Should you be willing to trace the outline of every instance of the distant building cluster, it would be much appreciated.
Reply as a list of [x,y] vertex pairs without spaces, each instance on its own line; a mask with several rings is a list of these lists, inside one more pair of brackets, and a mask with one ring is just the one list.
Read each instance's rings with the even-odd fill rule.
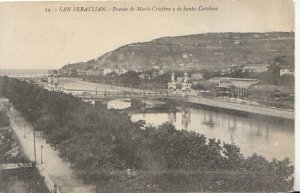
[[150,80],[162,75],[163,75],[167,72],[161,68],[163,67],[161,67],[156,65],[154,66],[153,66],[152,70],[148,71],[144,71],[144,72],[140,70],[136,72],[140,73],[139,74],[139,79],[144,80]]
[[56,70],[50,70],[49,69],[48,74],[47,89],[50,90],[57,91],[62,89],[62,88],[59,82],[58,75],[58,71]]
[[105,76],[109,74],[114,73],[119,76],[124,74],[128,72],[128,70],[124,68],[104,68],[103,71],[103,76]]

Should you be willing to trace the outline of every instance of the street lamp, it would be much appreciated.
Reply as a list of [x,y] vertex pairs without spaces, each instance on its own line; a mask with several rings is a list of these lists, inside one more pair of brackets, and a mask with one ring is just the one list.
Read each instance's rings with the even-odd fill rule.
[[27,125],[24,125],[24,138],[26,138],[26,129],[25,126]]
[[42,155],[43,145],[41,145],[41,164],[43,164],[43,160]]
[[35,128],[33,128],[33,135],[34,149],[34,154],[35,164],[37,160],[36,159],[36,147],[35,134]]

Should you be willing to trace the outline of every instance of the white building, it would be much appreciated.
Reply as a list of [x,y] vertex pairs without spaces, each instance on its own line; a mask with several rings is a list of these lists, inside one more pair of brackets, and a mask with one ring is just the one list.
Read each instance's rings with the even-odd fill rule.
[[112,69],[108,68],[104,68],[103,72],[103,76],[105,76],[110,73],[113,72]]
[[280,76],[287,75],[294,75],[294,72],[292,72],[287,68],[284,68],[280,69]]
[[156,65],[154,65],[153,68],[155,70],[159,70],[160,68],[160,66]]
[[146,80],[150,80],[151,79],[151,75],[144,73],[143,73],[139,75],[139,79]]
[[128,72],[128,70],[124,68],[120,68],[113,70],[115,71],[117,75],[122,75]]
[[105,68],[103,71],[103,76],[105,76],[110,73],[114,72],[119,76],[124,74],[128,72],[128,70],[124,68],[117,68],[113,69],[109,68]]
[[182,85],[182,91],[185,92],[190,92],[191,90],[191,88],[192,84],[188,82],[189,78],[188,77],[188,73],[184,73],[184,75]]
[[267,65],[259,64],[250,64],[245,66],[244,66],[242,70],[243,72],[258,73],[266,72],[268,69]]
[[175,75],[173,72],[171,75],[171,79],[169,83],[168,81],[168,91],[171,92],[175,92],[177,88],[177,82],[175,80]]
[[168,81],[168,88],[169,92],[173,92],[177,90],[177,85],[181,85],[181,91],[184,92],[190,92],[191,90],[191,88],[192,84],[190,83],[189,82],[188,74],[186,73],[185,72],[184,77],[177,77],[177,82],[175,79],[175,75],[173,72],[171,75],[171,79],[169,83]]
[[62,89],[62,88],[59,82],[59,80],[57,74],[58,73],[50,73],[50,70],[49,72],[48,78],[48,82],[47,86],[46,86],[48,90],[57,91],[63,90]]

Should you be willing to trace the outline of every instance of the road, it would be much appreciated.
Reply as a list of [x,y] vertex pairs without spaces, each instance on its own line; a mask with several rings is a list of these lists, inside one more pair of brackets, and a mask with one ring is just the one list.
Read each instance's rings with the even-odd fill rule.
[[97,83],[90,82],[79,79],[73,78],[60,78],[59,80],[61,85],[63,85],[64,90],[65,89],[84,90],[96,91],[119,92],[126,92],[141,93],[145,92],[150,93],[154,93],[158,91],[150,90],[145,90],[133,88],[125,87],[118,86],[105,84]]
[[[96,188],[92,185],[88,185],[84,183],[76,176],[74,172],[71,168],[71,164],[63,159],[59,156],[59,152],[54,150],[46,141],[39,132],[36,132],[36,150],[37,166],[41,174],[41,175],[45,176],[45,183],[51,191],[56,183],[60,193],[96,193]],[[17,137],[21,147],[23,151],[26,155],[31,161],[35,161],[34,155],[33,132],[33,127],[27,122],[24,119],[19,112],[12,108],[11,108],[9,112],[10,122],[11,126]],[[41,164],[41,144],[43,147],[42,152],[42,156],[43,164]]]

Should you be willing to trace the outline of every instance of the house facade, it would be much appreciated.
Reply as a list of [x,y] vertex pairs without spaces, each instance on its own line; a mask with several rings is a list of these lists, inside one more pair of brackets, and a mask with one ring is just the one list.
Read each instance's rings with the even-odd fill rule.
[[290,69],[286,67],[282,68],[280,70],[280,76],[287,75],[294,75],[294,72],[290,71]]
[[255,79],[234,78],[229,77],[215,77],[211,79],[210,78],[209,82],[215,83],[216,95],[219,96],[238,97],[244,98],[244,97],[248,96],[248,90],[251,86],[256,84],[260,82],[259,80]]

